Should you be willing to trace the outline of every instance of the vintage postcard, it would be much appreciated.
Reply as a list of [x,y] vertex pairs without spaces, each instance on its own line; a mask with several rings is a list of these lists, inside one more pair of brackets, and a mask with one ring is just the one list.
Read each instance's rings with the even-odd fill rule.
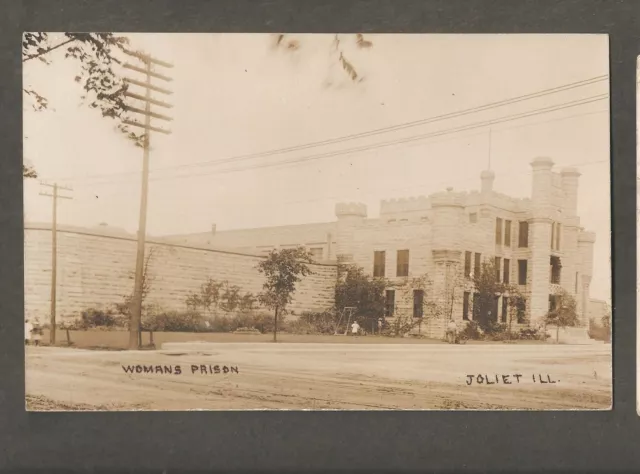
[[608,36],[600,35],[203,34],[33,33],[23,36],[24,112],[24,184],[26,409],[31,411],[200,410],[609,410],[612,402],[609,90]]

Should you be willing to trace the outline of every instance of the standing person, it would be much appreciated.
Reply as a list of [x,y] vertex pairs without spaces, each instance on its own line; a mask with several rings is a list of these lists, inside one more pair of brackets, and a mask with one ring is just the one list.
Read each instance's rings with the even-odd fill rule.
[[446,336],[447,342],[454,343],[457,341],[457,334],[458,330],[456,322],[452,319],[450,319],[446,331]]
[[378,335],[381,335],[382,332],[383,322],[382,318],[378,318],[377,324],[378,326]]
[[357,321],[354,321],[351,326],[351,329],[352,335],[357,336],[360,328],[359,323],[358,325]]
[[40,321],[36,320],[32,331],[34,344],[35,346],[39,346],[40,343],[42,339],[43,331],[42,327],[39,322]]
[[25,335],[24,333],[25,341],[25,345],[29,345],[30,343],[33,329],[33,325],[28,318],[25,322]]

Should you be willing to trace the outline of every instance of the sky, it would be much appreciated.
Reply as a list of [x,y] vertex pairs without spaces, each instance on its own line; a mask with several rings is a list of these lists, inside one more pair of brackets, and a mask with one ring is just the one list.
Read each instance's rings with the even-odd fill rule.
[[[152,134],[147,232],[152,236],[209,231],[213,223],[220,230],[333,221],[335,202],[352,201],[367,203],[369,217],[377,217],[381,199],[426,195],[452,187],[456,190],[479,189],[481,171],[489,167],[496,173],[494,190],[517,197],[529,197],[531,192],[530,162],[537,156],[551,156],[558,169],[571,165],[581,170],[578,209],[583,227],[596,233],[592,297],[610,301],[610,187],[609,108],[607,80],[458,117],[436,120],[407,128],[319,146],[300,146],[432,118],[608,74],[608,41],[605,35],[364,35],[373,47],[358,49],[355,35],[339,35],[343,54],[359,75],[353,82],[342,68],[331,35],[285,35],[299,46],[295,50],[276,48],[273,34],[126,34],[133,47],[175,65],[172,69],[156,70],[173,78],[171,83],[159,85],[172,89],[172,96],[154,96],[174,105],[168,112],[174,119],[170,124],[156,119],[153,124],[171,129],[172,135]],[[41,179],[72,187],[73,200],[61,200],[58,213],[59,223],[81,226],[109,225],[136,232],[139,211],[142,152],[115,130],[116,123],[81,102],[82,88],[73,80],[78,66],[61,52],[52,54],[50,66],[34,60],[24,64],[24,83],[49,99],[49,111],[35,112],[24,104],[24,159],[37,169]],[[41,196],[38,180],[25,181],[25,221],[50,222],[52,200]],[[263,152],[299,146],[293,151],[267,154]],[[569,107],[578,100],[592,101]]]

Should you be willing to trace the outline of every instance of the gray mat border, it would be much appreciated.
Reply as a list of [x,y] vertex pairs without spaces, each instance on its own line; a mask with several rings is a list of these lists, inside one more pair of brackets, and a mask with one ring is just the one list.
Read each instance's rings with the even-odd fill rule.
[[[0,5],[0,402],[0,469],[44,470],[105,468],[115,470],[174,468],[184,470],[289,470],[444,471],[612,471],[640,469],[640,423],[635,404],[636,316],[636,191],[635,143],[636,57],[640,52],[640,3],[636,1],[547,0],[291,1],[104,0],[100,1],[6,0]],[[342,412],[320,413],[288,412],[244,412],[32,414],[24,411],[24,354],[22,342],[23,282],[22,178],[21,173],[22,132],[20,39],[23,31],[274,32],[514,33],[610,33],[614,295],[614,410],[609,412]]]

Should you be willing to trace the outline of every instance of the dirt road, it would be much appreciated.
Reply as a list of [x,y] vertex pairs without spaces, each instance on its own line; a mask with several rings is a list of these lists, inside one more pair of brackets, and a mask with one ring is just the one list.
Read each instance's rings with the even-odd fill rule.
[[145,410],[346,409],[350,410],[483,409],[609,409],[611,402],[611,351],[609,345],[578,346],[546,345],[484,345],[316,344],[226,343],[191,347],[189,351],[172,350],[131,352],[97,351],[45,347],[27,347],[26,378],[27,405],[29,410]]

